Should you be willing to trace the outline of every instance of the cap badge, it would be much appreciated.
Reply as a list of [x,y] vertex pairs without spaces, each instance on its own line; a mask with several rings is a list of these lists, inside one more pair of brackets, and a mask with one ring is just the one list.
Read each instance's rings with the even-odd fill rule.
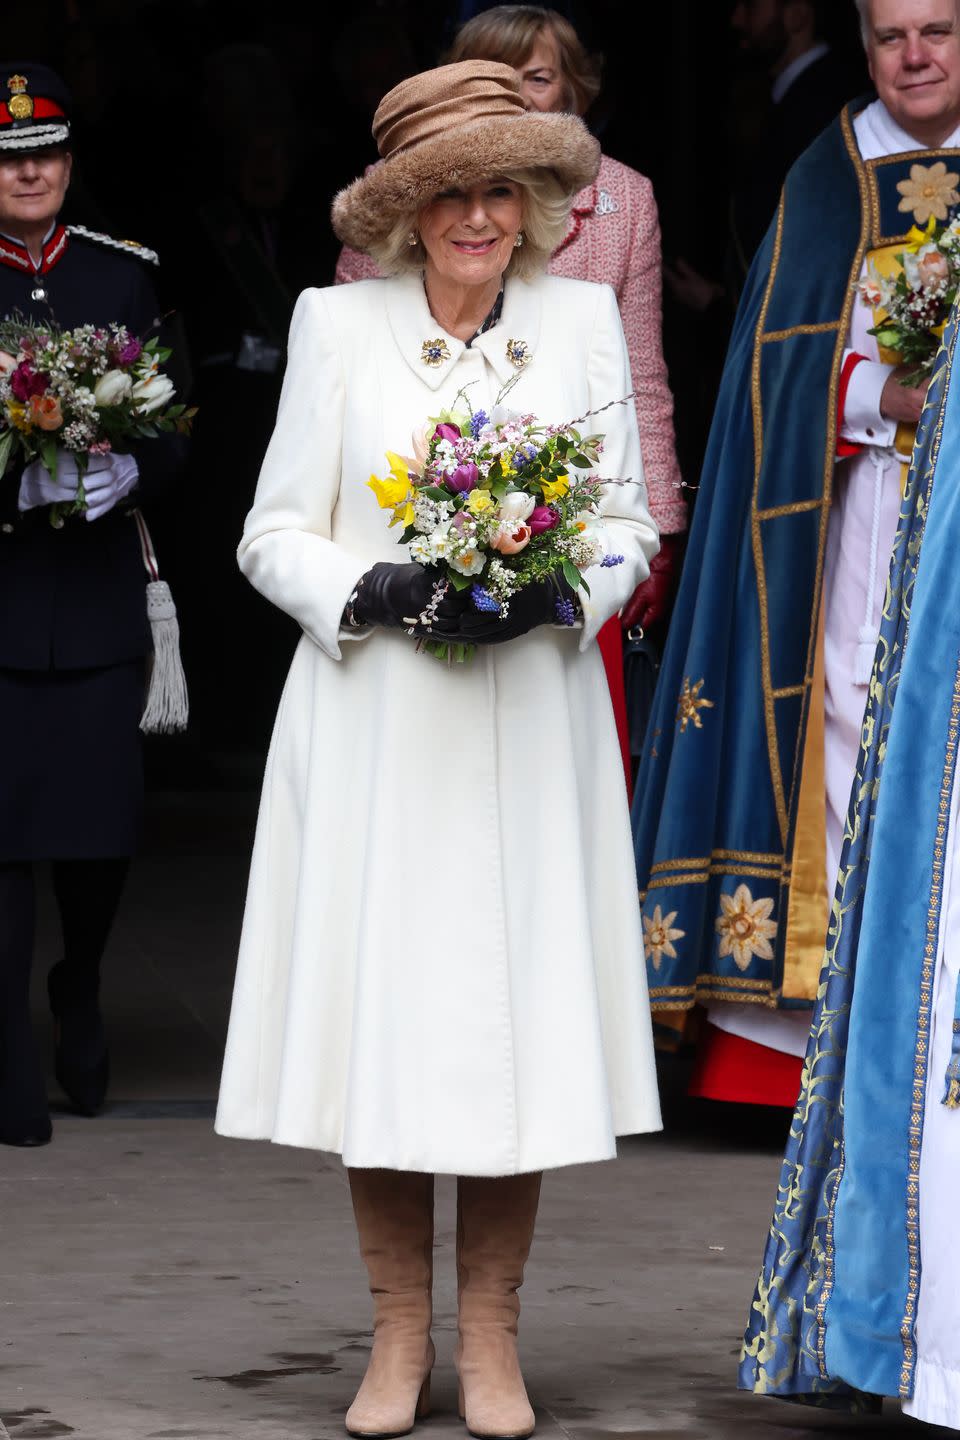
[[18,74],[8,77],[7,86],[11,96],[8,106],[9,113],[14,120],[22,120],[32,118],[34,111],[34,101],[26,92],[28,82],[25,76]]
[[509,339],[506,348],[506,358],[518,370],[523,368],[533,359],[533,354],[527,342],[523,340]]
[[438,367],[451,358],[451,353],[445,341],[441,336],[435,339],[422,342],[421,359],[422,363],[433,368]]

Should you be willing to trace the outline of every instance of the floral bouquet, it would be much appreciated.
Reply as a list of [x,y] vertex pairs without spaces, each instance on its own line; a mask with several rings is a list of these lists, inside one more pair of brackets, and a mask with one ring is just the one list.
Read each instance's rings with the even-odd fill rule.
[[52,325],[32,325],[18,315],[0,322],[0,477],[18,453],[28,462],[38,459],[55,480],[58,449],[73,455],[80,479],[76,500],[52,507],[51,524],[60,525],[65,515],[82,513],[86,504],[82,482],[91,456],[126,450],[132,441],[172,431],[188,432],[196,409],[173,403],[175,386],[161,368],[172,353],[153,339],[144,343],[121,325],[83,326],[67,331]]
[[857,287],[864,304],[883,311],[883,318],[870,331],[882,346],[896,353],[912,371],[901,380],[904,385],[916,385],[929,373],[938,350],[954,300],[960,287],[960,217],[943,225],[932,213],[925,228],[912,227],[904,252],[897,256],[900,270],[893,276],[883,276],[873,266]]
[[[590,591],[582,573],[595,565],[610,567],[623,563],[623,556],[606,553],[599,507],[604,484],[593,472],[603,448],[602,435],[583,435],[574,427],[582,421],[546,426],[530,414],[514,414],[497,405],[492,414],[472,410],[462,391],[453,406],[413,433],[413,458],[386,452],[391,474],[384,480],[372,475],[369,484],[382,508],[392,511],[391,525],[403,525],[398,543],[407,544],[413,561],[440,572],[430,603],[419,620],[428,631],[432,615],[449,587],[468,592],[475,610],[508,616],[511,597],[526,585],[562,577],[572,590]],[[425,649],[448,662],[468,660],[475,647],[421,639]],[[574,625],[576,613],[568,592],[558,582],[555,612],[558,624]]]

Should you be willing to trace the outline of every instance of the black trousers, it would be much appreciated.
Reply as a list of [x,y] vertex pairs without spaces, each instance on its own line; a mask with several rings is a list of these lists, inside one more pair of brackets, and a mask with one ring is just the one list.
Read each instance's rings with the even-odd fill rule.
[[[0,862],[0,1125],[8,1127],[46,1114],[47,1107],[43,1071],[30,1020],[29,995],[35,933],[35,882],[33,866],[28,862]],[[101,960],[120,901],[130,860],[125,858],[53,861],[53,887],[60,915],[63,938],[63,958],[50,972],[49,989],[52,1008],[56,1014],[97,1006]]]

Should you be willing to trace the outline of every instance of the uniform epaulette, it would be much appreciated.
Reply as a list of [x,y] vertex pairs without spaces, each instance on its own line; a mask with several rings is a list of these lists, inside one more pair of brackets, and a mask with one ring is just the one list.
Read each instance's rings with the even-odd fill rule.
[[122,251],[153,265],[159,265],[159,257],[155,251],[132,240],[118,239],[103,233],[93,231],[82,225],[70,225],[65,228],[70,235],[77,236],[116,250]]

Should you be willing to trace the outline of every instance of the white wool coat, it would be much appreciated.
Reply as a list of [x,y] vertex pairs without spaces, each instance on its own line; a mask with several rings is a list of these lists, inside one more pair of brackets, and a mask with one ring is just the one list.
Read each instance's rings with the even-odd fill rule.
[[[545,276],[530,282],[507,280],[501,321],[467,348],[431,318],[419,276],[304,292],[295,311],[279,414],[238,554],[249,581],[304,629],[281,699],[263,785],[217,1118],[218,1132],[338,1152],[348,1166],[492,1176],[612,1158],[616,1135],[656,1130],[660,1123],[631,842],[620,754],[596,633],[644,577],[658,542],[642,483],[607,488],[608,550],[626,557],[621,567],[591,570],[582,628],[544,626],[508,644],[482,648],[469,665],[450,668],[421,652],[404,631],[343,632],[340,615],[358,580],[374,562],[407,560],[366,482],[386,472],[385,450],[411,453],[411,431],[467,391],[474,409],[491,409],[501,385],[513,375],[506,341],[523,339],[533,354],[506,404],[558,423],[630,394],[630,370],[614,294],[608,287]],[[602,473],[643,480],[634,406],[616,405],[582,427],[606,433]],[[422,344],[441,336],[450,356],[435,369],[422,362]]]

